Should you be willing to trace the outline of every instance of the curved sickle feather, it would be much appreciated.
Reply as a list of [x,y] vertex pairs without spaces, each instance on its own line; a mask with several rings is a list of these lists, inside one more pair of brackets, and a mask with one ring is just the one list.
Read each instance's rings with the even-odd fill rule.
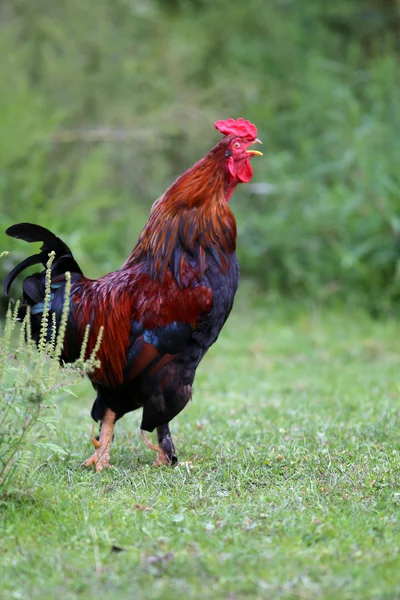
[[4,292],[7,297],[9,295],[9,291],[13,282],[18,275],[27,268],[29,267],[43,262],[43,259],[46,254],[42,252],[31,256],[25,259],[15,267],[12,270],[7,276],[4,285]]
[[5,232],[7,235],[16,239],[21,239],[29,243],[38,242],[43,242],[44,244],[41,250],[50,249],[55,251],[56,255],[61,254],[71,253],[71,251],[67,245],[58,237],[46,228],[39,225],[28,223],[20,223],[10,226]]

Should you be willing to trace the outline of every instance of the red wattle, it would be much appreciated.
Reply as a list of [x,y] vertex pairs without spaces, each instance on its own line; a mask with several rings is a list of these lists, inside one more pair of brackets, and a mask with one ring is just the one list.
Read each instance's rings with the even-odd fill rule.
[[251,180],[253,173],[252,167],[250,163],[250,160],[245,160],[240,166],[237,172],[237,176],[240,182],[245,183],[249,182]]

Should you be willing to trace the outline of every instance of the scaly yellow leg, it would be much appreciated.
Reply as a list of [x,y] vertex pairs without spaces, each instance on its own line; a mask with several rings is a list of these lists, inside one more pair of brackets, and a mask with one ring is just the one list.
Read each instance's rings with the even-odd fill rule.
[[110,451],[113,438],[115,421],[116,421],[116,414],[110,408],[106,409],[102,422],[99,440],[96,440],[92,434],[91,440],[96,449],[94,453],[82,465],[88,467],[94,464],[96,471],[100,471],[110,466]]

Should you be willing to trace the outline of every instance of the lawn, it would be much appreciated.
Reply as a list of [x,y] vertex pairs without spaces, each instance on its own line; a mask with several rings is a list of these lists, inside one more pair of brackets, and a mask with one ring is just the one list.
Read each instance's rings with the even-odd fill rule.
[[117,426],[112,458],[113,468],[100,474],[82,469],[79,464],[91,453],[89,412],[93,396],[90,386],[82,382],[75,390],[79,397],[61,396],[58,405],[59,422],[57,443],[67,452],[64,456],[54,455],[43,460],[29,489],[1,500],[2,526],[0,545],[1,597],[5,599],[171,599],[186,598],[239,600],[245,598],[395,599],[400,596],[400,453],[399,432],[400,324],[393,321],[373,321],[363,313],[322,311],[309,306],[280,308],[269,305],[248,309],[243,294],[218,343],[213,347],[199,369],[193,401],[171,425],[180,464],[175,468],[152,468],[153,453],[142,444],[138,431],[140,413],[128,414]]

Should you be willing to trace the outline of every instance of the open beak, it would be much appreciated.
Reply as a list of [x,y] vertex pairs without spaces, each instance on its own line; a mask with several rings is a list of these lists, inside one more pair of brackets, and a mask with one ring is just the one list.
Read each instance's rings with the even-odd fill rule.
[[[259,151],[255,150],[247,150],[244,152],[248,153],[253,156],[255,155],[259,156],[263,156],[263,153]],[[260,140],[257,138],[256,138],[253,143],[257,143],[262,144],[261,140]]]

